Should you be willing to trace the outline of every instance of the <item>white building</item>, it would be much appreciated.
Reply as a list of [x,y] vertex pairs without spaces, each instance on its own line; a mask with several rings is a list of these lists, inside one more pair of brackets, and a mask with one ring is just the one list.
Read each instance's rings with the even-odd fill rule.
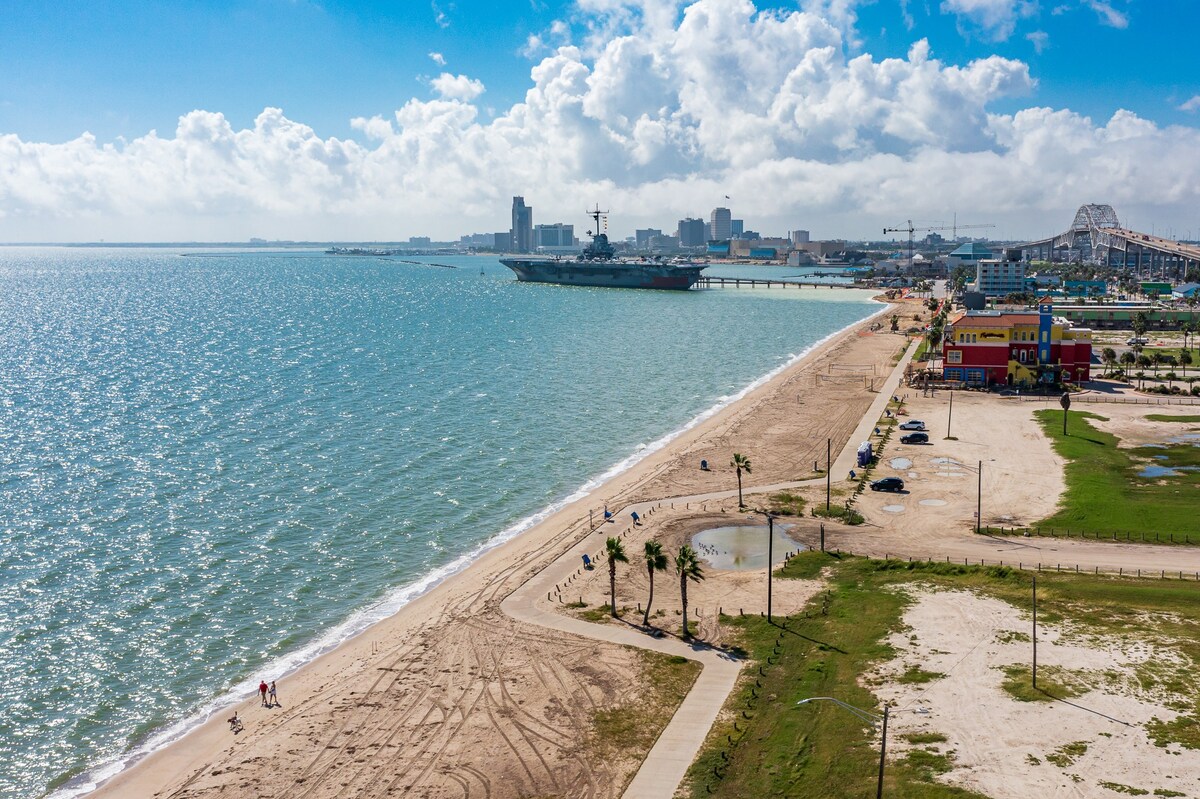
[[1018,260],[981,259],[976,264],[976,277],[973,289],[989,297],[1003,296],[1012,293],[1018,293],[1026,291],[1025,276],[1025,262]]
[[726,241],[730,239],[732,235],[732,217],[729,208],[718,207],[713,209],[710,216],[709,233],[710,239],[716,241]]

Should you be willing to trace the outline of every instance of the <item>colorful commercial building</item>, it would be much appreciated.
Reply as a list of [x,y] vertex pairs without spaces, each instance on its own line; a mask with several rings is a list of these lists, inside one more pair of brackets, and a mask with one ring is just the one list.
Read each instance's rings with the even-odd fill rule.
[[1052,302],[1047,298],[1042,298],[1036,311],[966,311],[947,322],[942,349],[944,379],[978,386],[1003,385],[1027,386],[1089,381],[1093,343],[1090,329],[1073,327],[1066,319],[1054,317]]

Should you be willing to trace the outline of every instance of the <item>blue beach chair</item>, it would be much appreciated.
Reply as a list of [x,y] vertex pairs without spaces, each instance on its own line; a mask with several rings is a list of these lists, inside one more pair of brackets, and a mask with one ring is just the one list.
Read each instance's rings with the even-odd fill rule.
[[582,558],[585,570],[592,570],[594,565],[593,561],[591,559],[588,554],[583,554]]

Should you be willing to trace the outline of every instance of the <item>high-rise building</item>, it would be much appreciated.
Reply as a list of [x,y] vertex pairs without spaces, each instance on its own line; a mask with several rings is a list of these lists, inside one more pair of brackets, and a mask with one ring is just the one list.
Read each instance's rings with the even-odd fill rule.
[[717,241],[724,241],[730,239],[732,234],[732,219],[730,209],[722,207],[718,207],[713,209],[710,216],[709,233],[709,239]]
[[730,234],[732,238],[740,237],[744,231],[744,220],[740,219],[732,219],[730,225]]
[[514,196],[512,206],[511,248],[513,252],[522,253],[530,252],[533,248],[533,238],[532,207],[525,205],[523,196]]
[[575,242],[572,224],[555,223],[547,225],[543,224],[534,226],[533,241],[534,248],[561,247],[573,247]]
[[641,249],[646,249],[650,247],[653,239],[662,236],[662,231],[657,229],[637,229],[635,233],[636,248]]
[[701,218],[687,218],[679,221],[678,226],[678,234],[680,246],[687,247],[705,246],[707,236],[707,226]]
[[810,242],[810,232],[807,230],[792,230],[792,244],[804,244]]

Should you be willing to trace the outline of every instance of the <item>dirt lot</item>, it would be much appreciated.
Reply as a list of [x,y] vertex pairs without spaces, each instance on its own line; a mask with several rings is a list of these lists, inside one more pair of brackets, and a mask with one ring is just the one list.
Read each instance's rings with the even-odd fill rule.
[[[1003,688],[1007,667],[1029,667],[1031,655],[1030,616],[1003,601],[963,591],[914,590],[915,602],[904,616],[905,629],[888,639],[898,655],[867,682],[882,682],[873,689],[893,706],[888,748],[898,756],[917,748],[949,759],[951,769],[938,779],[1001,799],[1040,796],[1112,797],[1123,795],[1194,796],[1200,793],[1200,751],[1173,744],[1158,747],[1147,734],[1146,724],[1155,718],[1168,722],[1176,718],[1181,698],[1162,685],[1139,679],[1139,669],[1150,663],[1179,663],[1182,656],[1166,645],[1139,637],[1138,641],[1091,635],[1065,624],[1039,625],[1039,662],[1048,675],[1065,669],[1093,686],[1066,701],[1019,701]],[[927,682],[899,683],[897,678],[912,668],[939,676]],[[909,735],[926,744],[905,743]]]

